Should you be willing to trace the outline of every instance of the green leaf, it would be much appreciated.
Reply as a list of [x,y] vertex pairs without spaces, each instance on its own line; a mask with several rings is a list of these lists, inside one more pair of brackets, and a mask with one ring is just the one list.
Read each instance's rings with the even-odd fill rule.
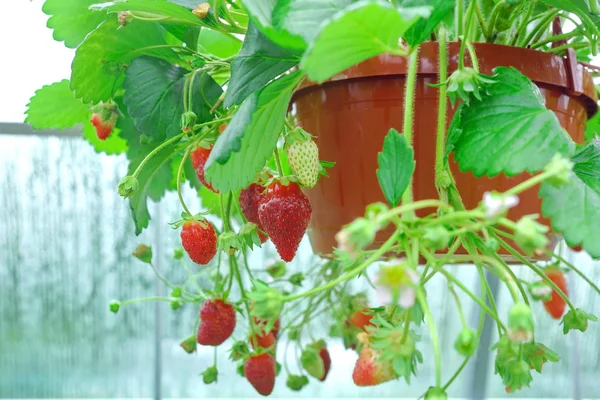
[[388,133],[384,140],[383,151],[378,154],[378,165],[377,176],[383,193],[387,201],[391,207],[396,207],[409,184],[415,169],[414,152],[412,148],[406,140],[405,137],[392,128]]
[[[129,114],[133,119],[137,129],[147,136],[159,141],[175,136],[181,132],[181,117],[184,111],[183,96],[184,85],[188,71],[172,65],[168,61],[146,56],[135,59],[127,69],[124,85],[125,91],[123,101],[127,106]],[[195,75],[191,109],[196,114],[198,123],[207,122],[211,117],[210,110],[222,93],[222,88],[204,71]]]
[[202,29],[198,39],[198,51],[204,53],[208,53],[221,58],[228,58],[237,54],[240,50],[242,43],[237,37],[224,34],[224,33],[210,29]]
[[411,27],[405,32],[404,37],[408,44],[413,47],[429,39],[431,34],[442,20],[444,20],[448,14],[452,13],[455,7],[455,0],[405,0],[399,4],[404,7],[429,6],[432,8],[431,15],[427,18],[421,18]]
[[[129,200],[130,208],[135,226],[135,232],[138,236],[144,229],[148,227],[150,219],[147,203],[148,198],[158,202],[169,188],[172,177],[172,173],[170,165],[170,159],[175,153],[176,149],[176,145],[169,145],[158,152],[145,164],[137,178],[139,183],[139,188]],[[145,158],[146,154],[141,155],[129,163],[128,174],[132,175],[140,163]]]
[[272,42],[257,29],[254,25],[250,23],[242,49],[239,54],[233,61],[231,67],[231,77],[224,102],[226,107],[239,104],[251,94],[265,85],[270,81],[283,73],[298,64],[301,55],[296,52],[290,51],[280,47]]
[[62,81],[47,85],[36,91],[34,95],[27,106],[25,122],[29,124],[35,129],[64,129],[69,128],[81,123],[88,121],[91,115],[90,106],[85,104],[80,100],[75,98],[74,93],[69,89],[69,80],[62,80]]
[[307,43],[311,43],[316,36],[324,21],[354,2],[354,0],[280,0],[275,7],[273,11],[273,23],[277,29],[284,29],[292,34],[301,36]]
[[600,135],[600,112],[596,112],[596,114],[591,118],[587,120],[585,132],[585,141],[589,141]]
[[96,0],[46,0],[42,8],[43,13],[51,16],[48,20],[47,27],[53,30],[53,38],[57,41],[64,41],[65,46],[69,48],[76,48],[84,39],[89,33],[98,27],[100,23],[106,19],[106,12],[89,10],[89,6],[97,2]]
[[286,111],[294,89],[303,78],[303,74],[299,70],[288,75],[282,76],[246,99],[240,107],[222,135],[218,139],[205,166],[207,178],[214,188],[222,193],[243,188],[252,181],[271,155],[283,127]]
[[453,133],[452,138],[455,151],[455,157],[462,171],[472,171],[475,176],[479,177],[483,175],[496,176],[503,171],[508,177],[525,171],[536,172],[544,168],[557,152],[569,156],[573,153],[575,145],[560,124],[553,112],[545,108],[543,99],[538,89],[529,79],[514,68],[498,67],[495,71],[494,79],[496,83],[489,85],[481,100],[473,99],[469,106],[462,106],[454,118],[458,118],[457,123],[453,122],[454,128],[460,130],[459,134]]
[[284,29],[279,29],[274,27],[273,14],[279,0],[241,0],[246,9],[251,20],[256,24],[257,28],[272,41],[285,48],[294,49],[304,51],[306,48],[306,44],[301,36],[295,35]]
[[203,25],[202,20],[195,15],[188,9],[180,5],[162,0],[126,0],[128,1],[108,2],[94,5],[93,9],[101,9],[116,13],[123,11],[129,11],[153,14],[151,18],[161,19],[161,21],[176,24],[181,24],[193,26],[199,26]]
[[89,35],[77,50],[72,64],[71,87],[77,98],[81,98],[84,103],[106,101],[112,97],[122,86],[124,78],[124,64],[130,63],[134,58],[144,55],[149,55],[165,59],[173,63],[179,63],[179,58],[175,52],[167,48],[148,48],[166,44],[164,37],[166,31],[160,25],[134,21],[123,27],[114,19],[110,19]]
[[589,18],[596,26],[600,26],[600,16],[592,14],[589,7],[588,0],[543,0],[543,2],[550,6],[552,6],[577,15],[581,17],[581,16],[585,16]]
[[571,179],[567,184],[555,185],[545,181],[540,188],[539,194],[542,199],[542,214],[551,219],[553,230],[563,235],[567,243],[571,246],[581,245],[593,258],[600,258],[600,139],[597,138],[578,151],[571,160],[575,163]]
[[322,82],[334,75],[360,62],[386,52],[395,53],[399,51],[398,42],[403,33],[417,21],[419,16],[425,17],[429,15],[429,9],[425,7],[418,7],[407,9],[398,9],[386,2],[369,0],[365,0],[352,5],[330,18],[322,27],[319,33],[304,55],[300,65],[312,81]]
[[82,127],[83,136],[94,148],[96,152],[102,152],[111,155],[118,154],[127,151],[127,142],[119,136],[119,130],[115,129],[107,139],[103,141],[98,138],[94,128],[90,122],[92,112],[89,105],[83,103],[80,99],[76,99],[73,93],[69,88],[69,80],[65,80],[45,86],[38,90],[28,105],[25,122],[30,124],[35,129],[66,129],[78,125]]

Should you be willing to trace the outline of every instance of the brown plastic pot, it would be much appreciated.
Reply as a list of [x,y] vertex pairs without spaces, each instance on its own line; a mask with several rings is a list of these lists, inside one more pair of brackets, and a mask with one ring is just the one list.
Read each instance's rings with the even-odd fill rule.
[[[381,55],[354,66],[321,85],[305,81],[292,98],[292,110],[299,125],[316,137],[321,159],[336,162],[335,167],[329,170],[329,178],[321,179],[316,187],[306,192],[313,207],[309,236],[315,253],[329,257],[336,244],[335,235],[344,225],[364,214],[365,207],[372,203],[385,201],[376,177],[377,155],[381,150],[384,137],[391,127],[401,130],[403,119],[404,90],[408,61],[405,57]],[[548,108],[554,112],[562,125],[576,142],[583,143],[586,119],[597,111],[596,91],[590,74],[573,61],[543,52],[494,44],[479,43],[475,46],[482,74],[491,74],[496,66],[514,66],[531,79],[539,87]],[[438,42],[425,42],[421,47],[416,88],[414,126],[413,134],[416,165],[414,176],[414,200],[433,199],[438,197],[434,182],[435,138],[437,119],[438,89],[426,85],[437,83],[438,65]],[[451,167],[466,208],[473,208],[478,205],[486,191],[504,191],[528,178],[527,174],[510,177],[503,176],[475,178],[470,172],[461,172],[452,160]],[[520,194],[520,205],[509,211],[509,218],[516,220],[527,214],[541,214],[541,202],[535,188]],[[457,69],[459,43],[449,43],[449,73]],[[384,231],[377,236],[376,243],[382,243],[392,232]],[[549,221],[542,217],[541,222],[549,226]],[[501,253],[508,262],[516,261]],[[455,112],[450,108],[448,122]],[[553,234],[554,243],[559,239]]]

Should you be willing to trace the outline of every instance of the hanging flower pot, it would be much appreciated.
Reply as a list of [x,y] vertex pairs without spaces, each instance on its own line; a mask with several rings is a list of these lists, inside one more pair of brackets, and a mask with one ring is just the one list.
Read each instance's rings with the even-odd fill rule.
[[[346,224],[363,215],[366,205],[385,201],[376,176],[378,154],[385,136],[391,126],[401,131],[405,98],[404,90],[408,58],[383,55],[358,64],[335,76],[321,86],[307,81],[295,94],[292,105],[298,124],[315,136],[322,159],[335,162],[335,167],[329,171],[329,178],[320,180],[317,186],[306,192],[314,209],[309,233],[313,250],[320,255],[331,255],[336,243],[335,234]],[[533,50],[478,42],[475,46],[482,74],[491,75],[496,66],[512,66],[531,79],[538,87],[548,109],[552,110],[575,142],[583,143],[586,120],[597,111],[597,94],[590,74],[580,65],[569,63],[565,58]],[[413,183],[415,200],[437,198],[434,175],[438,96],[436,88],[428,85],[437,83],[438,71],[438,42],[426,42],[421,46],[415,100],[414,131],[413,135],[416,166]],[[527,173],[514,176],[476,177],[470,172],[461,172],[452,158],[450,164],[459,190],[466,208],[474,208],[481,202],[485,192],[503,192],[531,176]],[[528,214],[541,214],[541,202],[535,189],[521,194],[519,204],[509,211],[509,219],[516,220]],[[459,43],[449,43],[449,74],[458,68]],[[378,246],[390,235],[392,231],[381,231],[375,242]],[[550,246],[556,245],[557,235],[551,235]],[[457,108],[449,108],[449,121]],[[506,253],[500,253],[510,262],[512,258]],[[548,219],[542,217],[541,222],[550,226]]]

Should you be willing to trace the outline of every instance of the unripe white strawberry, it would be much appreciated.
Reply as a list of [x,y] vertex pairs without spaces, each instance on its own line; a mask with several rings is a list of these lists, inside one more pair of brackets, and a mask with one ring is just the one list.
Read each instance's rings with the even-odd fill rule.
[[288,160],[289,165],[300,184],[307,188],[311,188],[315,186],[318,180],[320,170],[319,155],[318,147],[308,134],[302,130],[298,129],[290,133],[286,140],[286,144]]

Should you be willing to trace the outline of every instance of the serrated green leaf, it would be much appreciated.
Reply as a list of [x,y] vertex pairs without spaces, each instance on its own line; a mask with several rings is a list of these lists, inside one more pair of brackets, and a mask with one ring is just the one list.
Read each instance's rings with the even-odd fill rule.
[[452,13],[455,7],[455,0],[405,0],[400,3],[400,6],[405,7],[430,6],[432,11],[431,14],[428,18],[421,18],[411,27],[405,32],[404,37],[408,44],[413,47],[429,39],[431,34],[442,20],[446,18],[448,14]]
[[414,152],[412,148],[405,139],[405,137],[392,128],[388,133],[384,140],[383,149],[378,155],[378,165],[377,176],[383,193],[387,201],[391,207],[396,207],[409,184],[415,169]]
[[90,32],[97,28],[107,17],[106,12],[89,10],[89,6],[97,2],[96,0],[46,0],[42,8],[43,13],[50,15],[47,23],[47,27],[53,30],[53,38],[57,41],[64,41],[65,46],[69,48],[76,48]]
[[[147,205],[148,198],[158,202],[168,189],[172,180],[172,173],[170,165],[170,159],[175,153],[176,149],[176,145],[169,145],[159,151],[145,164],[137,178],[139,183],[139,188],[129,200],[130,208],[135,226],[135,232],[137,236],[149,225],[150,217]],[[137,167],[145,157],[145,153],[130,162],[127,174],[132,175]]]
[[99,10],[105,10],[114,13],[124,11],[142,12],[152,14],[152,18],[161,19],[161,22],[176,24],[182,24],[192,26],[199,26],[203,25],[202,20],[195,15],[188,9],[180,5],[162,0],[126,0],[128,1],[110,2],[96,4],[91,8]]
[[285,48],[304,51],[306,48],[306,44],[301,36],[293,34],[284,29],[279,29],[274,27],[273,18],[273,13],[279,0],[241,0],[246,9],[250,18],[256,25],[258,29],[272,41]]
[[34,95],[27,106],[25,122],[29,124],[35,129],[66,129],[89,120],[91,114],[89,105],[84,104],[81,100],[75,98],[74,93],[69,89],[69,80],[62,80],[62,81],[47,85],[36,91]]
[[299,35],[304,39],[306,43],[311,43],[319,31],[324,21],[351,4],[356,0],[279,0],[273,11],[273,25],[279,29],[284,29],[295,35]]
[[283,127],[286,110],[294,90],[304,76],[299,70],[288,75],[282,76],[246,99],[240,107],[222,135],[218,139],[207,161],[205,168],[207,178],[214,188],[222,193],[243,188],[252,181],[271,155]]
[[221,58],[228,58],[237,54],[240,50],[242,46],[242,41],[235,36],[227,35],[221,32],[210,29],[202,29],[198,39],[198,51],[202,53],[208,53]]
[[421,17],[429,16],[429,8],[423,7],[416,7],[408,9],[398,9],[388,2],[369,0],[364,0],[350,6],[335,15],[324,23],[320,31],[302,58],[301,67],[312,81],[323,82],[332,76],[362,61],[387,52],[398,53],[399,49],[398,42],[401,36]]
[[571,180],[567,183],[560,185],[554,185],[545,181],[540,188],[539,195],[543,200],[542,205],[542,214],[551,219],[553,230],[562,234],[569,245],[573,246],[580,245],[594,258],[600,258],[600,139],[596,139],[578,151],[571,161],[575,163]]
[[104,140],[99,139],[94,128],[90,122],[86,121],[83,125],[83,137],[94,149],[97,153],[104,153],[108,155],[117,155],[128,151],[128,147],[127,141],[121,137],[119,129],[115,128],[108,138]]
[[254,24],[250,24],[242,49],[231,65],[231,77],[224,102],[226,108],[241,103],[251,94],[265,85],[270,81],[299,63],[301,54],[280,47],[272,42],[256,28]]
[[495,69],[494,84],[489,85],[481,100],[474,99],[469,106],[461,106],[461,113],[454,117],[459,119],[455,125],[460,131],[459,137],[453,137],[455,156],[461,171],[472,171],[475,176],[479,177],[483,175],[495,176],[503,172],[508,176],[516,175],[525,171],[536,172],[544,168],[557,152],[569,156],[573,153],[575,144],[561,126],[553,112],[545,108],[543,99],[538,89],[529,79],[514,68],[500,67]]
[[596,113],[592,118],[588,119],[586,123],[585,136],[585,141],[589,141],[600,135],[600,112],[596,112]]
[[[181,132],[181,117],[184,111],[183,96],[184,84],[189,71],[172,65],[167,61],[152,57],[144,56],[134,60],[127,69],[124,85],[125,91],[123,101],[127,106],[129,114],[133,119],[137,129],[147,136],[159,141],[175,136]],[[207,122],[211,117],[210,110],[218,100],[223,90],[207,73],[203,72],[195,75],[191,109],[196,114],[198,123]]]
[[173,63],[179,63],[179,58],[175,52],[167,48],[147,48],[166,44],[164,37],[165,31],[162,26],[138,21],[132,21],[123,28],[114,18],[106,21],[96,30],[87,37],[77,50],[72,64],[71,87],[77,98],[81,98],[84,103],[97,103],[110,99],[122,86],[124,78],[124,65],[130,63],[134,58],[144,55],[149,55],[167,60]]

